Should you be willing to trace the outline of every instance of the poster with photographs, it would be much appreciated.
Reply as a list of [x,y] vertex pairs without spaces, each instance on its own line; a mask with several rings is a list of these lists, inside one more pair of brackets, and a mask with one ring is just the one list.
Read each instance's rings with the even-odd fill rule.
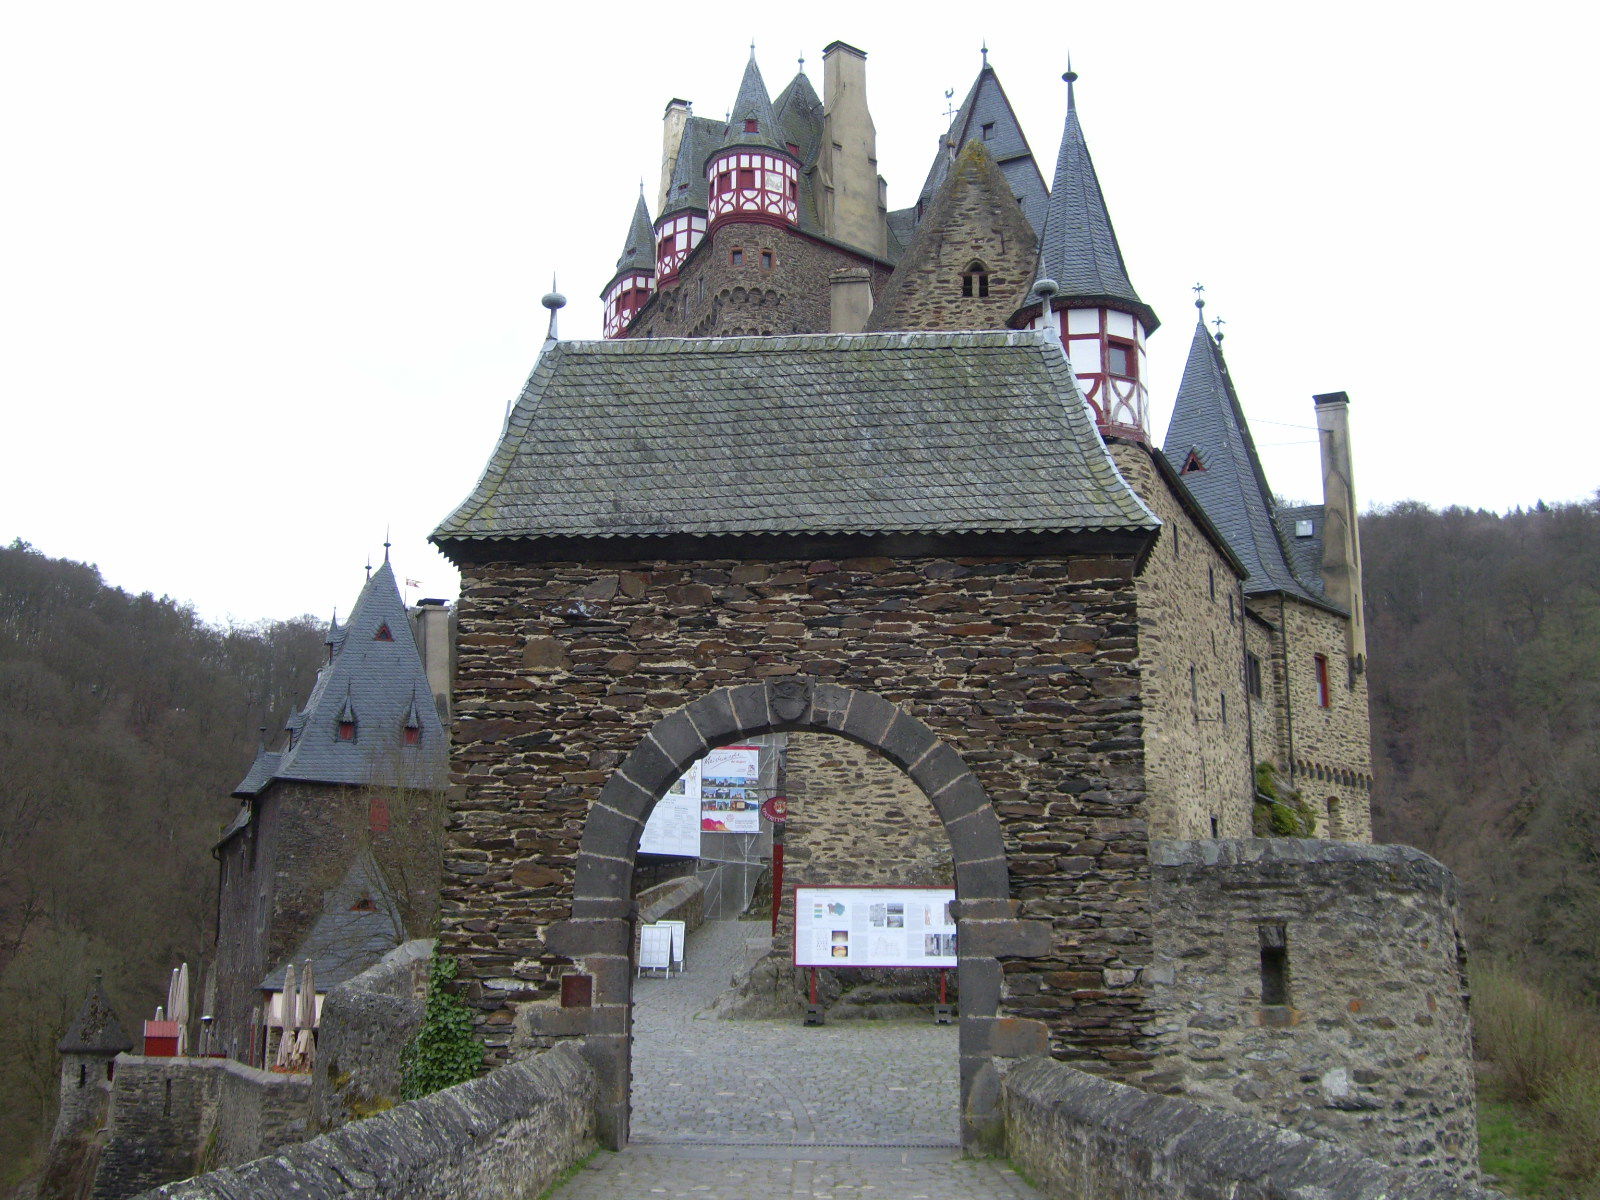
[[701,819],[701,764],[697,762],[659,799],[646,822],[638,848],[641,853],[667,855],[679,857],[698,857],[700,853]]
[[956,927],[952,907],[956,894],[950,889],[799,887],[794,890],[795,936],[794,960],[797,966],[838,967],[918,967],[945,968],[956,967]]
[[700,762],[700,829],[705,832],[734,833],[760,833],[760,748],[756,746],[729,746],[709,751]]

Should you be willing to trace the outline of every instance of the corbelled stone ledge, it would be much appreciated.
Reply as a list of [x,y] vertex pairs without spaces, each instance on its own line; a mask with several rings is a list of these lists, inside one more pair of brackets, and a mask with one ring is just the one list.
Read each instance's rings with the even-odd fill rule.
[[502,1067],[480,1078],[403,1105],[267,1157],[144,1192],[140,1200],[276,1200],[287,1195],[309,1200],[357,1197],[367,1200],[453,1200],[463,1197],[537,1198],[566,1167],[580,1159],[592,1146],[595,1076],[574,1049],[559,1047],[536,1057]]
[[1015,1066],[1003,1078],[1003,1100],[1006,1147],[1013,1164],[1055,1200],[1507,1200],[1501,1192],[1453,1179],[1441,1172],[1392,1168],[1351,1150],[1244,1117],[1223,1113],[1178,1097],[1154,1095],[1040,1057]]

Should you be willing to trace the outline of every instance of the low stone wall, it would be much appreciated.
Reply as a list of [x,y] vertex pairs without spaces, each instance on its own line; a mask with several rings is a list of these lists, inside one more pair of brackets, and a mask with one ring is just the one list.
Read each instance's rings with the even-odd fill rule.
[[1350,1149],[1171,1096],[1155,1096],[1046,1059],[1033,1059],[1008,1071],[1002,1086],[1006,1148],[1013,1164],[1054,1200],[1397,1200],[1505,1200],[1504,1194],[1453,1178],[1445,1172],[1390,1167]]
[[1188,1094],[1218,1108],[1351,1145],[1383,1162],[1444,1170],[1465,1179],[1476,1178],[1477,1130],[1456,880],[1444,866],[1414,848],[1304,839],[1152,841],[1152,908],[1156,918],[1153,961],[1143,977],[1156,1018],[1151,1032],[1156,1065],[1144,1087]]
[[249,1160],[306,1136],[310,1077],[269,1073],[225,1059],[149,1058],[124,1054],[117,1057],[104,1143],[90,1196],[95,1200],[117,1200],[213,1166]]
[[142,1200],[275,1200],[287,1196],[316,1200],[358,1196],[366,1200],[457,1200],[461,1197],[494,1197],[498,1200],[534,1200],[557,1176],[591,1149],[596,1080],[575,1049],[561,1047],[536,1057],[500,1068],[480,1078],[348,1125],[275,1155],[145,1192]]
[[433,940],[420,938],[397,947],[369,969],[329,991],[323,1003],[311,1097],[311,1117],[313,1129],[322,1133],[358,1118],[391,1108],[400,1102],[401,1055],[423,1022]]
[[704,882],[696,876],[682,876],[640,891],[635,898],[638,908],[638,921],[640,925],[652,923],[662,920],[684,920],[689,930],[697,929],[704,920]]

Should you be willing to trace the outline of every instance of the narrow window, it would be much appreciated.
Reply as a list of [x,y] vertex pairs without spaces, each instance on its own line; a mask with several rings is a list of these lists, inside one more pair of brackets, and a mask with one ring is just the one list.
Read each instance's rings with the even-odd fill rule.
[[992,140],[994,129],[994,123],[990,122],[981,124],[981,132],[982,140],[987,141]]
[[774,265],[774,255],[772,251],[768,250],[761,250],[760,265],[763,270],[771,270]]
[[1247,653],[1245,663],[1245,674],[1247,689],[1251,695],[1257,698],[1261,698],[1263,694],[1262,685],[1262,666],[1260,658],[1253,653]]
[[1219,693],[1221,722],[1226,725],[1228,721],[1228,710],[1226,692]]
[[1237,618],[1236,613],[1236,609],[1235,596],[1230,592],[1228,599],[1230,624],[1235,623]]
[[80,1068],[78,1082],[78,1088],[85,1087],[87,1082],[87,1065],[80,1063]]
[[380,641],[391,642],[395,639],[387,623],[381,623],[374,637],[374,641]]
[[1337,838],[1342,834],[1342,818],[1339,799],[1331,796],[1326,799],[1328,832],[1330,837]]
[[172,1109],[172,1079],[165,1080],[163,1116],[170,1116]]
[[1131,342],[1113,338],[1107,340],[1106,353],[1107,369],[1112,376],[1132,380],[1137,379],[1137,346]]
[[1328,663],[1326,656],[1318,654],[1314,657],[1318,695],[1318,705],[1324,709],[1330,707],[1331,702],[1329,682]]
[[404,736],[403,740],[405,745],[420,745],[421,741],[421,731],[419,727],[413,726],[407,726],[404,730]]
[[1210,834],[1213,839],[1219,837],[1219,824],[1217,816],[1210,816]]
[[1216,588],[1215,571],[1213,566],[1208,566],[1208,586],[1210,599],[1214,602],[1216,594]]
[[1191,694],[1191,702],[1196,714],[1196,719],[1198,719],[1198,702],[1197,675],[1195,666],[1192,663],[1189,667],[1189,678]]
[[742,265],[743,254],[742,249],[737,247],[730,250],[730,265],[737,267]]
[[667,234],[662,237],[659,252],[660,256],[665,257],[673,253],[675,248],[676,238],[676,234]]
[[744,132],[749,133],[756,133],[758,130],[758,123],[757,119],[747,117],[744,121]]
[[113,1080],[115,1067],[114,1060],[106,1062],[106,1078],[109,1083]]
[[973,261],[964,269],[962,277],[962,296],[970,298],[987,298],[989,294],[989,276],[986,266],[978,261]]
[[1179,529],[1174,525],[1172,531],[1173,536],[1172,541],[1174,549],[1174,559],[1178,558],[1180,554],[1179,535]]
[[1259,926],[1261,989],[1261,1002],[1263,1006],[1282,1006],[1289,1004],[1289,988],[1286,928],[1283,924],[1267,924]]
[[356,723],[352,720],[340,720],[337,725],[337,739],[344,742],[354,742],[356,733]]

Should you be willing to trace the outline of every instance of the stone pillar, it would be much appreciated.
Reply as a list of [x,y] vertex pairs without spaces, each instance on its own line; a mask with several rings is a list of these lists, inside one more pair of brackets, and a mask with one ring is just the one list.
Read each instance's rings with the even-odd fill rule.
[[887,249],[886,215],[881,206],[876,152],[875,129],[867,103],[865,83],[866,53],[837,40],[824,49],[824,129],[818,157],[819,175],[822,185],[816,197],[824,230],[828,236],[882,259]]
[[684,131],[691,112],[691,103],[678,97],[668,102],[663,115],[663,149],[658,200],[655,210],[658,215],[665,212],[668,193]]
[[1354,490],[1348,426],[1348,395],[1342,391],[1314,396],[1319,435],[1324,496],[1323,585],[1329,599],[1349,611],[1349,654],[1352,670],[1363,668],[1366,652],[1363,606],[1363,591],[1357,508]]

